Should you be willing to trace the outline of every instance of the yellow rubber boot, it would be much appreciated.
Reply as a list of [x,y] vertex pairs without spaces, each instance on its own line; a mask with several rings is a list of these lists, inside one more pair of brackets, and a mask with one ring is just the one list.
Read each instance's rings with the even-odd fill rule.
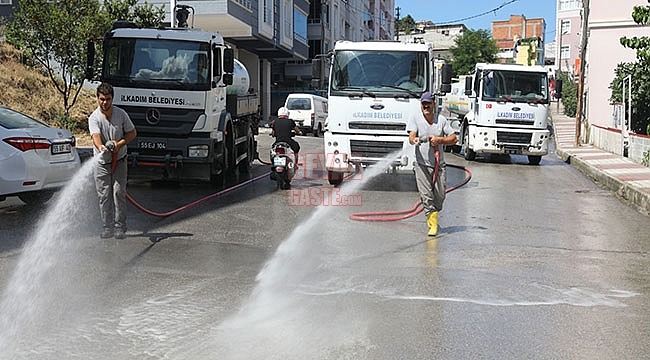
[[431,212],[427,217],[427,223],[429,227],[428,235],[430,236],[434,236],[437,234],[438,228],[438,212]]

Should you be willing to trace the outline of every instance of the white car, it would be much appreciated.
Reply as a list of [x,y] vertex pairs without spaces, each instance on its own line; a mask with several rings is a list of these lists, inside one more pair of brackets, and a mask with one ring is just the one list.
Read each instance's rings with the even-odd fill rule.
[[50,199],[56,190],[64,186],[80,167],[80,160],[76,147],[76,139],[70,131],[52,127],[15,110],[0,105],[0,201],[4,201],[9,196],[17,196],[24,202],[31,205],[42,203]]

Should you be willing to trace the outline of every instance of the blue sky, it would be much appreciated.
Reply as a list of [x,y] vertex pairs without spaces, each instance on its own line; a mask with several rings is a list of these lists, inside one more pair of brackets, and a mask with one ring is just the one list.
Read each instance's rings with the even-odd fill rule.
[[474,30],[483,29],[490,31],[492,21],[508,20],[511,15],[524,15],[527,19],[538,18],[544,18],[546,23],[546,33],[544,38],[548,41],[555,38],[556,20],[556,0],[395,0],[395,8],[400,7],[400,19],[410,14],[415,21],[424,20],[430,20],[436,24],[451,23],[456,24],[461,23]]

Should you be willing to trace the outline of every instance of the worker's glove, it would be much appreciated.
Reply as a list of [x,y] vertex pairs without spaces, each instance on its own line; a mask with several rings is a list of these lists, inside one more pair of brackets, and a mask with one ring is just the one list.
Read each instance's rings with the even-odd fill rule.
[[106,142],[104,146],[110,151],[113,152],[115,149],[116,145],[115,141],[111,140],[110,140]]

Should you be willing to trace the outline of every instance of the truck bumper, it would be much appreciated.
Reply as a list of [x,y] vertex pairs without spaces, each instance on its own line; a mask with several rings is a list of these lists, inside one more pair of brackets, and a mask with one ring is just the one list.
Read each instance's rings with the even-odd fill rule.
[[[130,179],[153,179],[210,181],[211,167],[215,162],[216,154],[214,140],[209,138],[201,139],[146,138],[138,137],[129,145],[128,154],[128,174]],[[156,145],[160,148],[150,148]]]
[[326,132],[324,136],[325,150],[325,167],[327,171],[346,173],[352,173],[361,168],[381,163],[386,166],[386,173],[407,174],[413,174],[415,161],[415,149],[408,141],[408,137],[402,136],[385,136],[379,137],[364,135],[351,135],[333,134]]
[[548,154],[548,143],[550,132],[545,129],[541,130],[521,129],[478,127],[472,126],[468,128],[470,140],[470,148],[477,153],[512,154],[525,155],[542,156]]

